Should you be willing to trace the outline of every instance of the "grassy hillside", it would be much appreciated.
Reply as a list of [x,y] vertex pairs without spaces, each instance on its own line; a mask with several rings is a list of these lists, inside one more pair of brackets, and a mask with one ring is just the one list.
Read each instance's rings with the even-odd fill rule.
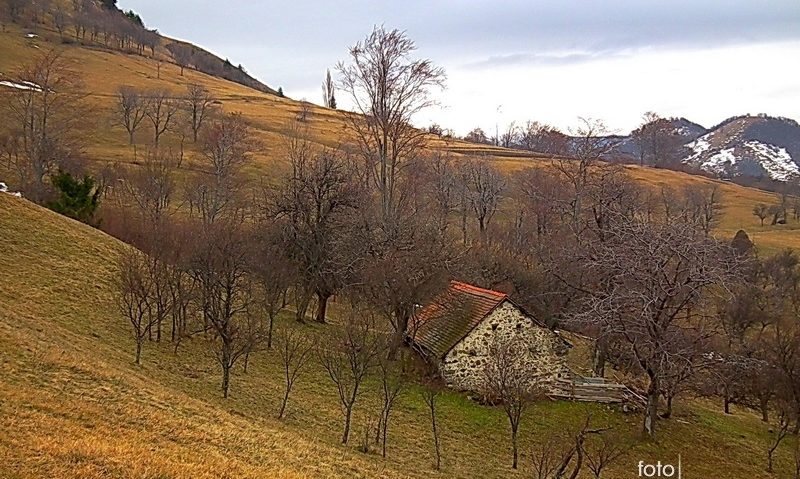
[[[700,401],[678,402],[675,418],[661,422],[657,441],[643,443],[638,434],[641,416],[598,405],[544,401],[536,404],[525,416],[521,434],[521,472],[510,470],[506,419],[500,410],[480,406],[462,394],[448,393],[442,398],[439,415],[443,432],[444,470],[434,474],[429,424],[421,397],[414,386],[401,398],[390,433],[389,459],[357,451],[368,414],[376,410],[377,388],[372,379],[357,409],[350,446],[339,446],[341,420],[333,386],[316,363],[298,383],[286,420],[275,420],[282,379],[275,352],[256,353],[245,376],[239,366],[234,373],[231,398],[223,401],[219,388],[219,371],[201,338],[190,341],[175,355],[170,344],[146,343],[141,368],[133,364],[133,343],[128,326],[115,307],[112,285],[116,257],[123,246],[105,234],[17,198],[0,194],[0,362],[0,415],[0,477],[456,477],[531,477],[530,453],[551,434],[572,429],[590,412],[597,426],[613,426],[630,451],[605,477],[616,478],[632,477],[637,461],[674,461],[680,453],[688,477],[764,478],[764,452],[769,440],[768,428],[753,412],[737,409],[732,416],[723,415],[719,405]],[[788,443],[779,453],[779,470],[788,471],[792,457]]]
[[[62,44],[58,33],[43,27],[23,30],[11,24],[5,32],[0,32],[0,77],[11,75],[21,64],[45,49],[55,46],[61,48],[74,69],[81,74],[88,94],[86,101],[91,107],[87,152],[89,158],[99,167],[106,163],[130,163],[134,161],[134,151],[127,141],[127,135],[121,127],[112,126],[114,96],[120,85],[129,85],[144,89],[164,88],[181,95],[189,84],[201,84],[213,92],[225,112],[241,112],[252,127],[261,145],[249,171],[253,177],[273,177],[285,168],[283,157],[290,123],[297,118],[303,106],[300,102],[257,91],[239,84],[186,69],[182,77],[178,65],[163,62],[158,74],[158,62],[151,58],[73,44]],[[787,247],[800,248],[800,224],[791,220],[789,225],[760,227],[758,219],[752,215],[752,207],[758,203],[775,204],[777,200],[774,194],[725,182],[719,182],[724,192],[725,213],[718,234],[731,238],[738,229],[747,229],[759,248],[768,253]],[[446,149],[455,155],[480,154],[493,159],[504,170],[512,173],[522,168],[537,167],[547,162],[530,153],[430,136],[430,148]],[[348,139],[346,118],[342,112],[310,105],[310,115],[302,125],[312,141],[322,145],[337,146]],[[633,177],[653,186],[670,185],[677,187],[696,182],[708,182],[712,180],[677,172],[630,166],[629,171]],[[137,135],[137,141],[144,146],[151,142],[149,130],[145,127]],[[193,168],[194,146],[189,144],[186,168]],[[167,146],[179,147],[175,137],[165,140]],[[29,31],[37,32],[38,37],[28,38]]]

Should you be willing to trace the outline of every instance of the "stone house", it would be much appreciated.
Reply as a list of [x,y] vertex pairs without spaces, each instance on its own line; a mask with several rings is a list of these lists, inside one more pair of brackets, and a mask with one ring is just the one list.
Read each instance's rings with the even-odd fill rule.
[[570,346],[568,342],[513,302],[503,293],[477,287],[453,280],[447,289],[420,310],[409,331],[409,343],[428,360],[436,364],[440,375],[447,385],[456,389],[472,391],[478,390],[489,346],[493,341],[520,337],[528,346],[529,361],[545,379],[546,384],[554,384],[558,380],[569,375],[565,355]]

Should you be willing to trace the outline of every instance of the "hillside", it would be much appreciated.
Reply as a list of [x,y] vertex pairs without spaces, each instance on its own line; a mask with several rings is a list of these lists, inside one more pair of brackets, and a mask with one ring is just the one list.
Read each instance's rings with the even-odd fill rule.
[[[457,393],[444,394],[439,410],[444,446],[444,470],[438,474],[431,470],[432,453],[425,407],[415,386],[401,397],[390,434],[388,459],[356,451],[368,407],[375,399],[377,384],[371,384],[356,411],[356,434],[350,447],[337,446],[341,423],[333,386],[317,364],[298,383],[287,420],[274,419],[281,386],[281,371],[274,351],[254,354],[247,374],[236,368],[231,399],[223,400],[218,389],[219,370],[200,338],[184,344],[176,356],[171,344],[146,343],[141,368],[134,365],[129,327],[114,305],[112,287],[115,259],[123,245],[98,231],[11,196],[0,193],[0,345],[3,351],[0,412],[7,420],[0,424],[0,477],[86,477],[530,477],[530,455],[552,432],[573,429],[589,412],[597,425],[613,425],[630,450],[625,459],[614,465],[605,478],[629,477],[637,460],[670,460],[681,454],[684,470],[696,477],[716,477],[722,470],[727,478],[763,478],[763,451],[769,441],[768,429],[753,412],[734,408],[734,415],[724,416],[719,405],[700,401],[678,401],[674,419],[663,422],[657,441],[641,442],[638,438],[639,416],[600,406],[563,402],[540,401],[526,414],[521,431],[522,470],[514,473],[507,465],[507,422],[501,410],[484,407]],[[778,454],[778,470],[788,470],[792,455],[787,443]]]
[[[107,165],[135,163],[135,150],[128,144],[125,131],[111,123],[116,91],[122,84],[144,89],[166,89],[177,95],[183,94],[189,84],[199,84],[211,91],[218,100],[223,112],[241,112],[254,132],[260,144],[248,172],[255,178],[265,175],[274,178],[283,171],[287,164],[283,158],[288,136],[299,134],[288,127],[304,109],[308,109],[307,119],[301,124],[305,134],[313,142],[335,148],[348,138],[347,120],[344,113],[258,91],[236,83],[189,69],[182,76],[178,66],[173,64],[160,65],[155,60],[142,56],[79,46],[74,44],[59,45],[57,32],[43,28],[33,29],[38,36],[31,38],[26,30],[10,25],[0,36],[0,72],[10,74],[42,49],[54,46],[61,48],[70,64],[82,77],[88,95],[85,101],[92,107],[86,153],[97,172]],[[739,229],[746,229],[760,248],[770,253],[785,247],[800,247],[800,235],[795,234],[799,225],[792,220],[786,225],[761,227],[751,211],[756,203],[775,204],[778,200],[774,194],[725,182],[718,182],[726,194],[723,199],[725,212],[719,233],[730,238]],[[545,158],[526,152],[438,137],[430,135],[430,148],[447,150],[457,157],[465,155],[482,155],[496,162],[501,169],[511,172],[524,168],[546,164]],[[691,183],[712,181],[705,178],[662,169],[628,167],[632,176],[654,186],[669,185],[679,187]],[[192,145],[187,143],[187,159],[184,168],[193,169],[196,155]],[[179,138],[167,137],[164,146],[181,149]],[[146,144],[147,130],[137,133],[137,139]]]
[[689,154],[683,161],[690,165],[726,178],[741,176],[764,177],[780,181],[790,180],[800,175],[800,126],[792,120],[762,116],[744,116],[727,120],[707,133],[688,144]]

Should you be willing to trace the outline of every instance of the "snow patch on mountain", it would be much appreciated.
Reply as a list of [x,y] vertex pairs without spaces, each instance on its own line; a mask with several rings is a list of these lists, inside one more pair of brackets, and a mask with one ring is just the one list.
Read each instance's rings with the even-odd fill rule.
[[749,141],[744,143],[744,146],[748,148],[761,160],[759,164],[764,168],[771,178],[781,181],[786,181],[795,176],[800,175],[800,169],[786,149],[773,145],[762,143],[758,141]]
[[734,148],[726,148],[704,159],[700,165],[703,170],[716,173],[721,173],[730,167],[736,164],[738,160],[737,156],[734,153]]

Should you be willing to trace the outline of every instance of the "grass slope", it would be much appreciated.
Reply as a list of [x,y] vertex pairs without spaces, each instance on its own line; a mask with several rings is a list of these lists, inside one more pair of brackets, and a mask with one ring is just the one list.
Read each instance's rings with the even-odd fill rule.
[[[428,419],[417,389],[413,388],[400,400],[391,430],[388,459],[357,451],[368,413],[376,410],[377,390],[372,381],[357,408],[351,445],[339,446],[341,419],[332,384],[316,364],[299,382],[285,421],[274,420],[281,388],[281,372],[274,352],[256,353],[246,376],[239,367],[234,373],[231,399],[223,400],[219,391],[219,371],[200,338],[187,342],[175,356],[169,344],[146,343],[141,368],[132,363],[133,342],[127,324],[115,308],[111,283],[115,257],[123,246],[105,234],[17,198],[0,194],[0,416],[0,477],[160,477],[530,477],[530,451],[552,433],[572,429],[590,412],[596,425],[612,425],[628,444],[629,454],[609,471],[608,478],[633,477],[638,460],[674,462],[680,453],[688,477],[764,478],[764,452],[769,440],[768,428],[750,411],[738,410],[726,417],[717,405],[699,401],[679,402],[674,419],[660,422],[658,440],[644,443],[638,436],[640,416],[597,405],[543,401],[527,412],[521,431],[521,472],[510,470],[507,422],[500,410],[480,406],[463,395],[448,392],[442,399],[439,414],[443,431],[444,471],[434,474]],[[787,445],[779,452],[778,469],[788,472],[791,454]]]

